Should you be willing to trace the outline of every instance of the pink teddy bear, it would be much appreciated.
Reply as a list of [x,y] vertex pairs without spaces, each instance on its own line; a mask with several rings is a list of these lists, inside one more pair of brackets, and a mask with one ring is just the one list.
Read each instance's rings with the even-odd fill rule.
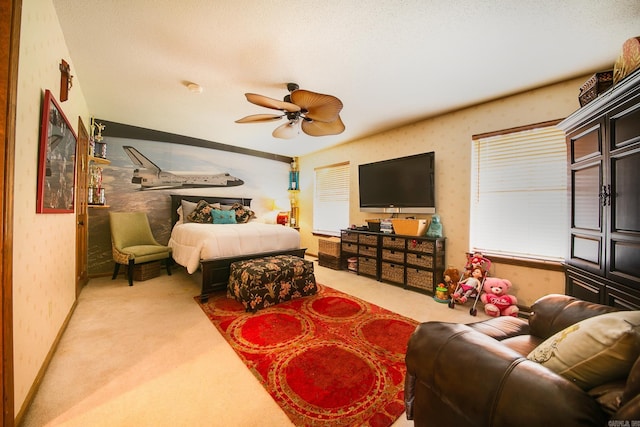
[[481,300],[484,304],[484,310],[486,314],[493,317],[504,316],[510,316],[517,317],[519,310],[517,306],[517,299],[514,295],[509,295],[508,292],[512,285],[512,284],[509,280],[491,277],[485,279],[483,287],[484,292],[481,296]]

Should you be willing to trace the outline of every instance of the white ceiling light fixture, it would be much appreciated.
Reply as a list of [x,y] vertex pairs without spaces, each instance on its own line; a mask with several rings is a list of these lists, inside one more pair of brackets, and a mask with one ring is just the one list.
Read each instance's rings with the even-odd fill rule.
[[189,83],[186,85],[189,91],[193,93],[198,93],[198,94],[203,92],[203,87],[196,83]]

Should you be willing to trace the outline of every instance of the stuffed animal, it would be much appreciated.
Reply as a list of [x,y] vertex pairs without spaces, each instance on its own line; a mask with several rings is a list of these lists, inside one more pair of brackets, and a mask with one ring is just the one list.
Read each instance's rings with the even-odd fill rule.
[[447,299],[455,292],[457,284],[460,279],[460,274],[458,269],[454,268],[448,268],[444,271],[443,278],[443,282],[439,286],[447,289]]
[[501,316],[510,316],[517,317],[519,310],[517,306],[517,297],[508,294],[509,290],[512,286],[512,284],[509,280],[505,279],[491,277],[487,277],[484,282],[483,288],[484,292],[481,296],[481,300],[484,304],[484,310],[487,315],[495,317]]

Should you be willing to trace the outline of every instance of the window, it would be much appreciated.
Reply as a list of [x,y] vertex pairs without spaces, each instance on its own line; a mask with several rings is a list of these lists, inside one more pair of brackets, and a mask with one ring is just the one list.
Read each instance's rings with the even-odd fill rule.
[[314,180],[313,229],[314,233],[339,236],[340,230],[349,227],[349,197],[350,167],[349,162],[315,169]]
[[564,258],[567,241],[568,220],[567,205],[567,174],[565,137],[563,132],[554,126],[556,122],[529,126],[524,128],[473,137],[470,236],[471,249],[490,254],[547,260],[559,260]]

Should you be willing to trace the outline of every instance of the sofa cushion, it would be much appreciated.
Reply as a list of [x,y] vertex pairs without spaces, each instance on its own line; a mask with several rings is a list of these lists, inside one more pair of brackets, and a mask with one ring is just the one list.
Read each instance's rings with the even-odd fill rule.
[[502,340],[501,343],[506,346],[517,352],[525,357],[545,340],[532,335],[521,335]]
[[506,339],[516,336],[525,335],[529,334],[529,326],[527,321],[521,318],[510,316],[499,316],[501,317],[490,318],[490,319],[467,324],[470,328],[475,330],[500,341]]
[[533,350],[527,357],[532,360],[541,364],[578,385],[586,391],[604,383],[626,377],[640,354],[640,311],[620,311],[596,316],[579,322],[553,335]]

